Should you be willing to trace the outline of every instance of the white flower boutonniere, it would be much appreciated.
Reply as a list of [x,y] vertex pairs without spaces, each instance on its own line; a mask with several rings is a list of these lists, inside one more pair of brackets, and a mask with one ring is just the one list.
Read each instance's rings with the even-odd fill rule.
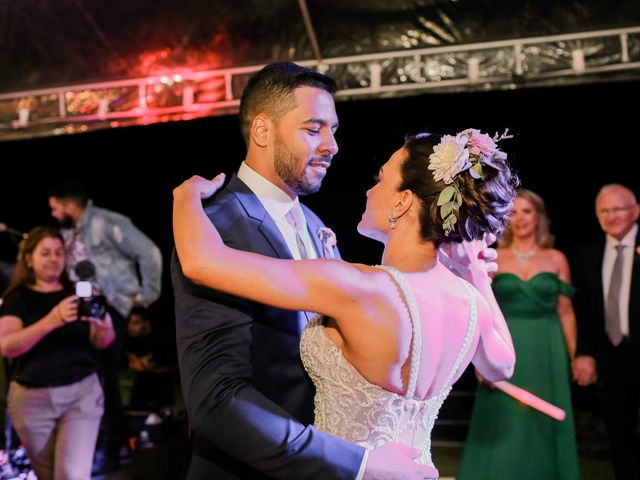
[[337,245],[337,239],[336,235],[330,228],[326,227],[322,227],[318,230],[317,234],[323,246],[325,258],[335,258],[333,247]]

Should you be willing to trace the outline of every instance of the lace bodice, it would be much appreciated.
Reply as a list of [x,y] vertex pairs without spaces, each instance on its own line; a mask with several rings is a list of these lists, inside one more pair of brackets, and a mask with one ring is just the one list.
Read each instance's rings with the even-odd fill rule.
[[323,317],[317,317],[310,321],[302,333],[300,352],[305,367],[316,387],[315,406],[315,426],[319,429],[371,449],[391,441],[418,448],[423,452],[420,458],[421,463],[431,465],[431,431],[440,408],[451,389],[451,383],[467,353],[475,332],[477,316],[475,298],[472,288],[466,281],[460,280],[467,292],[470,304],[469,321],[461,349],[441,391],[427,400],[414,400],[422,347],[422,329],[418,307],[412,290],[403,274],[391,267],[382,266],[392,277],[404,298],[410,314],[413,330],[413,337],[408,386],[405,395],[396,394],[369,382],[345,359],[340,350],[324,332]]

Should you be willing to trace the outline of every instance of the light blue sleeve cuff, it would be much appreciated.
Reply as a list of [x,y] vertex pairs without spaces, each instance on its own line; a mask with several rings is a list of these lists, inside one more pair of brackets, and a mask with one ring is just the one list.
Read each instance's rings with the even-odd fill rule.
[[363,478],[367,463],[369,454],[369,449],[366,449],[364,454],[360,468],[357,476],[355,480],[362,480]]

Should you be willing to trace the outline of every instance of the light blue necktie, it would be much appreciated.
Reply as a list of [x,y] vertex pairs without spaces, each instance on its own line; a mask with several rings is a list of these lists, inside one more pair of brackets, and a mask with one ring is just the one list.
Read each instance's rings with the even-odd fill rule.
[[622,281],[623,265],[623,251],[626,246],[621,244],[615,246],[617,254],[611,275],[607,297],[605,312],[605,325],[607,333],[613,345],[617,346],[622,342],[623,336],[621,330],[620,308],[619,304]]
[[[295,230],[296,241],[301,259],[306,259],[310,258],[302,237],[306,224],[303,213],[299,204],[294,204],[285,217],[288,222]],[[314,313],[310,312],[300,311],[298,314],[298,326],[299,332],[300,334],[310,319],[313,317]]]
[[293,226],[296,233],[296,241],[301,259],[306,259],[310,258],[306,247],[302,238],[306,224],[302,210],[298,204],[294,204],[285,217],[290,225]]

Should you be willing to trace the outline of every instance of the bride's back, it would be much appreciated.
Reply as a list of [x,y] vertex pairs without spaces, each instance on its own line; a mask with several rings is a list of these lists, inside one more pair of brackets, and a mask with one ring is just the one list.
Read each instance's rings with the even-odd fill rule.
[[[423,452],[420,461],[431,465],[430,448],[431,430],[440,407],[450,390],[451,383],[468,362],[467,358],[476,336],[476,293],[470,285],[454,276],[441,266],[437,265],[427,273],[404,274],[390,267],[383,267],[388,275],[388,283],[372,296],[371,303],[379,308],[372,309],[371,329],[362,330],[358,349],[348,337],[338,345],[334,340],[335,326],[324,326],[321,317],[310,323],[303,333],[301,341],[301,357],[316,387],[315,408],[315,425],[322,430],[371,448],[393,440],[419,449]],[[389,334],[382,338],[370,332],[380,327]],[[379,358],[391,358],[390,365]],[[343,347],[351,353],[350,358],[346,356]],[[379,278],[371,280],[376,284]]]
[[[426,272],[402,273],[389,267],[378,268],[368,273],[367,283],[371,285],[372,293],[363,300],[360,308],[343,310],[350,318],[337,318],[342,327],[338,328],[332,320],[325,321],[324,332],[339,349],[347,361],[369,382],[391,392],[403,395],[407,391],[412,363],[416,372],[416,388],[413,397],[417,399],[425,399],[437,394],[458,378],[472,357],[478,341],[477,327],[472,322],[479,307],[481,313],[486,311],[484,300],[469,283],[457,277],[438,262]],[[460,356],[467,335],[466,351]],[[410,313],[413,309],[415,318]]]
[[[479,317],[483,318],[487,309],[484,299],[471,285],[453,274],[439,263],[433,270],[425,274],[407,274],[407,279],[416,298],[422,330],[422,341],[421,356],[417,376],[415,398],[426,399],[438,394],[457,380],[471,360],[478,342],[479,325],[475,323]],[[408,369],[407,365],[403,369],[403,377],[408,377]]]

